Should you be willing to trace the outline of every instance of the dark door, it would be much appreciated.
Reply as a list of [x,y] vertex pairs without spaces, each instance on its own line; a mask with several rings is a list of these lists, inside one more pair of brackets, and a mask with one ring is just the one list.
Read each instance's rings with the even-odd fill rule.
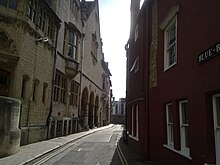
[[0,69],[0,96],[8,96],[9,92],[8,94],[9,90],[9,82],[10,78],[9,80],[10,77],[10,73],[4,70]]

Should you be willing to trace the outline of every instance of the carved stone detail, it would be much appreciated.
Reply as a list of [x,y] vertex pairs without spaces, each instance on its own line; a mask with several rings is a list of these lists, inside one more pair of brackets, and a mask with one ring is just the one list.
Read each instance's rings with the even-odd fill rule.
[[17,54],[17,51],[15,41],[9,38],[7,34],[2,30],[0,28],[0,49],[4,50],[13,54]]

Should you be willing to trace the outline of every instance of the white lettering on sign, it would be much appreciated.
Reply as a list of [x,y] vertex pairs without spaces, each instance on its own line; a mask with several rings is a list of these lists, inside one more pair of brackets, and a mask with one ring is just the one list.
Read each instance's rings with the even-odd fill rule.
[[197,59],[198,59],[198,63],[203,63],[212,58],[216,56],[220,53],[220,42],[219,42],[210,48],[206,50],[199,55]]

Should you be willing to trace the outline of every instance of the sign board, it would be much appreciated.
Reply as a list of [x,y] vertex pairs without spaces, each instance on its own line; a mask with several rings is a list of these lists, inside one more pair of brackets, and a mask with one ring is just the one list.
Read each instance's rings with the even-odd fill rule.
[[209,48],[204,51],[200,54],[199,55],[197,59],[197,62],[200,64],[205,63],[207,61],[220,54],[220,41],[216,43],[216,44]]

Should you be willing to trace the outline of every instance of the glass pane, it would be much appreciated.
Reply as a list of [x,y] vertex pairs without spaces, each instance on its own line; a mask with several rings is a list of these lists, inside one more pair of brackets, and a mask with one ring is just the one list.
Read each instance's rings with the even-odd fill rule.
[[16,10],[17,6],[17,0],[9,0],[9,8],[14,9]]
[[175,49],[175,44],[173,44],[168,50],[168,56],[169,60],[168,58],[169,62],[168,60],[170,66],[171,65],[174,63],[175,63],[176,59],[175,54],[176,54]]
[[169,123],[173,123],[173,117],[172,108],[171,110],[172,105],[168,105],[168,121]]
[[189,140],[188,133],[188,127],[185,127],[185,147],[189,147],[189,141],[188,138]]
[[77,46],[78,37],[75,33],[74,35],[74,44],[73,42],[74,46]]
[[73,44],[73,33],[71,32],[69,32],[69,43]]
[[188,106],[186,101],[185,103],[181,103],[182,108],[181,106],[182,110],[182,123],[184,124],[188,124],[189,123],[188,116]]
[[173,125],[170,125],[170,140],[173,144],[174,140],[174,136],[173,129]]
[[6,6],[7,4],[7,0],[0,0],[0,5],[2,5]]
[[68,45],[69,49],[68,54],[69,57],[73,57],[73,46],[72,45]]
[[220,127],[220,96],[218,97],[216,97],[216,116],[217,114],[216,118],[217,116],[217,126]]
[[75,46],[73,49],[73,59],[77,60],[76,59],[76,55],[77,49]]
[[175,25],[171,26],[167,33],[168,33],[168,46],[172,44],[175,40],[176,36],[175,38]]

